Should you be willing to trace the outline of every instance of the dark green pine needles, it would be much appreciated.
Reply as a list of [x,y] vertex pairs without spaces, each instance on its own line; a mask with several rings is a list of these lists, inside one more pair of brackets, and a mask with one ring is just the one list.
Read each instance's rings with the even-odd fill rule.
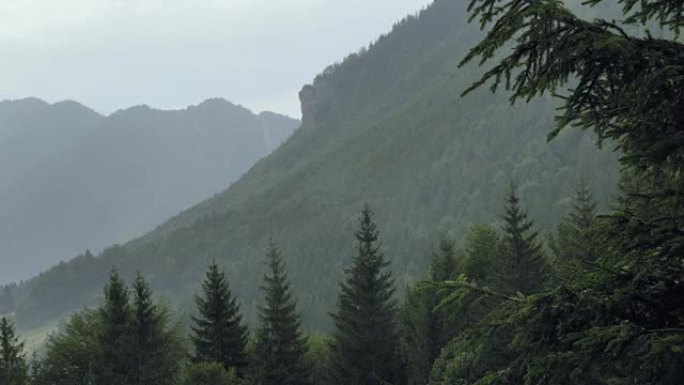
[[[600,232],[601,251],[583,274],[572,274],[553,290],[526,297],[511,297],[489,316],[494,326],[508,326],[513,337],[490,345],[484,338],[474,338],[470,352],[459,348],[447,366],[448,377],[455,383],[602,384],[681,384],[684,372],[684,267],[682,263],[684,216],[683,172],[684,168],[684,51],[680,33],[684,25],[684,3],[680,0],[616,0],[623,8],[620,22],[599,19],[587,20],[579,17],[558,0],[470,0],[471,18],[488,28],[484,39],[471,50],[462,63],[496,61],[471,90],[488,83],[494,91],[501,85],[512,91],[512,99],[530,99],[547,93],[560,94],[562,103],[553,137],[566,127],[573,126],[594,130],[600,139],[610,139],[622,152],[622,177],[635,182],[632,188],[624,189],[620,203],[610,214],[599,219],[595,229]],[[511,352],[508,362],[484,366],[472,359],[468,365],[462,364],[467,353],[488,351],[497,346],[506,346]],[[654,38],[646,29],[659,29],[663,38]],[[585,5],[609,4],[603,0],[586,0]],[[473,336],[490,336],[489,329]]]
[[27,378],[27,367],[25,359],[23,355],[23,343],[19,342],[15,334],[14,327],[5,316],[0,318],[0,384],[7,385],[20,385],[24,384]]
[[591,193],[585,183],[581,183],[577,188],[575,198],[570,212],[564,220],[558,227],[554,236],[550,237],[549,245],[555,257],[556,264],[565,265],[583,261],[593,263],[599,256],[602,252],[598,246],[601,241],[596,231],[591,230],[597,223],[597,213],[596,204]]
[[423,385],[428,383],[433,363],[443,349],[453,337],[456,330],[448,318],[446,313],[435,310],[440,302],[440,297],[438,292],[432,288],[432,284],[456,278],[458,267],[456,242],[448,238],[443,238],[440,242],[438,251],[433,253],[428,275],[409,288],[406,294],[405,300],[398,313],[398,328],[402,358],[406,368],[406,385]]
[[174,330],[169,328],[168,321],[168,315],[165,309],[155,304],[148,284],[142,275],[138,274],[132,288],[133,301],[132,305],[133,317],[130,327],[131,332],[129,338],[133,338],[130,345],[133,362],[129,371],[129,385],[161,385],[173,383],[175,377],[178,372],[181,348]]
[[520,206],[520,200],[512,186],[506,201],[507,202],[506,213],[503,218],[505,222],[502,248],[499,260],[500,279],[501,281],[500,288],[503,292],[529,294],[540,291],[544,286],[549,267],[541,245],[537,238],[537,233],[533,231],[534,222],[527,218],[527,212]]
[[107,374],[103,379],[107,385],[126,385],[127,374],[129,373],[130,361],[128,346],[129,338],[128,327],[131,317],[128,293],[125,283],[119,274],[117,269],[112,269],[109,280],[104,289],[104,302],[99,311],[102,324],[102,328],[98,337],[104,359],[104,367]]
[[359,221],[359,228],[354,234],[358,242],[358,249],[352,265],[346,272],[346,279],[341,285],[341,293],[339,297],[337,311],[333,316],[335,329],[331,346],[334,378],[342,384],[355,385],[398,384],[401,380],[401,367],[397,353],[398,345],[395,323],[394,281],[388,268],[388,263],[378,249],[378,233],[369,208],[365,207]]
[[259,307],[259,327],[256,333],[256,363],[255,372],[259,385],[304,385],[308,383],[308,372],[304,362],[304,355],[306,351],[306,340],[300,329],[300,317],[296,310],[296,301],[293,297],[281,253],[271,241],[266,254],[266,264],[269,270],[264,276],[262,289],[265,295],[265,304]]
[[227,370],[233,368],[242,375],[247,364],[245,349],[248,336],[246,326],[242,325],[242,319],[238,303],[229,288],[228,282],[224,272],[220,270],[214,261],[209,267],[202,285],[202,296],[196,297],[199,315],[192,318],[193,323],[192,330],[193,334],[191,338],[195,348],[194,361],[199,362],[218,362]]
[[116,269],[112,269],[109,279],[105,287],[103,304],[96,309],[85,309],[72,315],[61,333],[48,336],[43,359],[32,362],[32,385],[82,385],[86,384],[109,385],[165,385],[175,383],[185,354],[182,338],[175,328],[169,327],[169,319],[167,310],[154,302],[153,294],[143,276],[138,274],[130,291]]

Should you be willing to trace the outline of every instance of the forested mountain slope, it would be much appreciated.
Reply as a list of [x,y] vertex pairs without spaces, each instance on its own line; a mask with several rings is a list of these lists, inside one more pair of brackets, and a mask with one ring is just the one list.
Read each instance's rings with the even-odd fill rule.
[[137,270],[147,275],[153,287],[170,299],[182,303],[198,291],[202,273],[212,258],[227,269],[232,287],[253,321],[263,257],[269,236],[282,247],[307,328],[327,328],[344,267],[354,252],[352,229],[364,202],[374,209],[385,251],[400,285],[425,272],[433,242],[451,229],[457,235],[471,222],[497,223],[510,182],[515,182],[525,204],[542,232],[548,231],[565,214],[576,183],[585,178],[603,207],[607,205],[617,181],[617,155],[608,150],[597,151],[592,135],[570,130],[549,144],[544,138],[553,127],[554,102],[550,97],[512,108],[505,96],[480,91],[462,99],[460,94],[482,71],[472,67],[460,68],[456,65],[481,35],[476,25],[468,24],[464,2],[439,0],[416,16],[407,18],[365,50],[347,57],[342,63],[329,67],[300,93],[303,115],[302,126],[286,143],[256,165],[227,190],[182,213],[149,234],[121,246],[112,247],[98,257],[84,256],[56,267],[18,287],[15,292],[17,322],[26,329],[93,302],[111,266],[116,264],[128,278]]
[[126,109],[105,117],[75,102],[46,103],[37,99],[0,102],[0,252],[4,265],[0,272],[0,283],[30,277],[61,260],[68,259],[87,249],[99,250],[113,243],[125,241],[152,228],[176,213],[225,188],[291,134],[300,123],[296,120],[270,113],[256,115],[244,108],[219,99],[210,100],[183,110],[163,111],[141,106]]

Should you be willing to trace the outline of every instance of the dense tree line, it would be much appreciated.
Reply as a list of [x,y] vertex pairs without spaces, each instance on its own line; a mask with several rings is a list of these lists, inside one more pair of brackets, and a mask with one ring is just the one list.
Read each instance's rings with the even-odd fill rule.
[[315,385],[330,382],[367,384],[400,383],[403,377],[398,347],[394,282],[378,244],[378,233],[368,206],[363,211],[355,236],[358,242],[358,249],[341,290],[338,311],[333,315],[337,330],[330,340],[315,336],[309,341],[302,331],[296,301],[292,292],[281,253],[273,242],[266,250],[267,273],[263,277],[264,304],[259,311],[259,325],[251,340],[243,321],[238,300],[232,293],[225,273],[213,262],[207,270],[200,295],[196,296],[197,315],[193,316],[189,339],[184,338],[178,326],[171,323],[168,311],[156,301],[144,277],[138,274],[129,289],[116,268],[112,270],[105,286],[101,305],[94,309],[86,309],[73,315],[62,331],[49,337],[44,357],[32,361],[29,376],[29,366],[20,343],[9,320],[3,316],[0,322],[0,378],[10,385],[67,385],[100,384],[122,385],[185,384],[265,384]]
[[[206,274],[188,342],[161,305],[155,302],[144,278],[138,275],[130,291],[115,269],[111,272],[100,307],[74,314],[61,333],[51,336],[45,355],[29,365],[8,318],[0,321],[0,378],[11,384],[313,384],[333,383],[359,385],[402,384],[680,384],[684,378],[684,241],[683,150],[681,135],[684,130],[684,46],[675,38],[630,35],[614,22],[581,20],[555,0],[472,0],[471,12],[484,25],[492,24],[483,41],[465,59],[493,59],[497,50],[512,40],[513,52],[494,65],[474,87],[490,82],[512,89],[515,98],[531,98],[547,91],[558,91],[573,76],[573,88],[564,96],[558,130],[571,124],[595,130],[601,139],[615,139],[624,153],[621,190],[612,212],[599,216],[590,190],[579,182],[574,202],[564,221],[549,234],[546,246],[515,187],[511,186],[502,211],[502,227],[474,223],[457,240],[446,236],[434,251],[428,274],[410,287],[402,304],[397,303],[395,282],[381,247],[377,227],[370,208],[363,209],[355,235],[357,249],[338,292],[337,307],[331,316],[335,328],[330,336],[303,335],[296,302],[280,251],[272,244],[268,247],[258,330],[250,337],[244,325],[238,299],[231,291],[226,275],[213,263]],[[684,6],[679,1],[623,1],[626,23],[657,23],[676,37],[684,23]]]
[[168,299],[170,307],[182,306],[190,314],[192,298],[209,262],[215,258],[231,277],[231,291],[241,299],[245,322],[255,328],[262,294],[256,282],[262,277],[262,245],[273,236],[286,259],[305,329],[331,332],[334,324],[328,314],[337,300],[337,285],[329,283],[341,280],[350,258],[339,258],[354,247],[351,232],[359,202],[367,202],[374,208],[385,251],[390,258],[400,297],[408,285],[427,270],[430,259],[422,257],[447,229],[458,238],[467,231],[470,222],[498,224],[501,199],[507,194],[509,182],[515,180],[522,201],[533,203],[527,208],[542,230],[540,236],[562,219],[573,193],[572,182],[584,174],[601,210],[607,206],[617,184],[618,156],[609,150],[613,143],[606,142],[607,151],[596,150],[592,133],[570,130],[549,145],[544,135],[553,124],[553,112],[557,104],[550,98],[538,99],[526,105],[510,106],[507,96],[480,92],[461,99],[458,94],[481,74],[476,65],[459,69],[455,64],[481,36],[476,25],[468,25],[464,1],[437,0],[423,11],[398,23],[392,32],[378,39],[367,51],[352,56],[326,71],[302,92],[304,124],[281,148],[258,164],[227,191],[181,214],[147,235],[89,257],[85,255],[56,266],[12,290],[16,325],[23,330],[55,325],[63,315],[97,303],[111,266],[119,266],[122,276],[131,277],[140,270],[158,295]]
[[[432,257],[428,275],[411,286],[401,306],[396,301],[394,280],[380,246],[378,232],[369,207],[363,210],[356,233],[357,251],[340,289],[337,310],[331,314],[336,328],[330,337],[314,335],[307,338],[302,332],[296,300],[290,286],[281,252],[273,242],[268,245],[265,262],[268,271],[263,278],[264,303],[259,309],[259,325],[251,337],[243,321],[238,300],[232,293],[226,275],[215,262],[208,267],[187,340],[177,325],[173,325],[164,306],[156,302],[143,276],[138,275],[129,289],[115,268],[111,271],[100,307],[75,313],[61,332],[49,338],[44,356],[29,363],[7,317],[0,320],[0,377],[8,384],[189,384],[392,384],[461,383],[518,381],[525,373],[506,368],[517,364],[520,354],[534,354],[531,349],[549,348],[535,341],[538,333],[549,333],[548,317],[573,317],[574,307],[587,306],[586,312],[601,303],[577,303],[551,306],[561,288],[567,296],[576,287],[567,282],[582,281],[608,269],[597,258],[597,232],[609,225],[598,219],[591,193],[581,184],[571,211],[550,238],[550,247],[545,250],[513,187],[507,196],[501,230],[488,225],[472,225],[462,239],[462,248],[448,237],[442,239]],[[653,367],[651,371],[674,370],[683,362],[675,350],[662,367]],[[576,382],[579,366],[563,374]],[[660,373],[664,380],[656,383],[670,383],[672,376]],[[599,371],[580,375],[599,376]]]
[[[527,100],[551,92],[562,98],[557,128],[549,135],[554,138],[569,125],[594,130],[601,140],[615,140],[622,152],[623,181],[619,200],[611,213],[598,219],[592,216],[593,206],[586,190],[580,189],[572,214],[552,238],[552,251],[571,271],[555,275],[553,284],[537,292],[512,294],[488,289],[464,277],[437,286],[450,293],[441,304],[465,311],[472,301],[494,301],[487,315],[461,333],[444,351],[432,374],[432,383],[616,384],[679,384],[684,378],[684,271],[682,260],[682,172],[684,147],[679,139],[684,129],[684,48],[679,33],[684,24],[684,4],[673,0],[652,1],[618,0],[623,7],[623,21],[584,20],[566,8],[563,2],[548,0],[470,0],[472,18],[488,29],[485,38],[469,52],[462,64],[475,60],[496,62],[466,93],[485,84],[512,91],[512,100]],[[590,0],[583,5],[600,5],[603,0]],[[646,28],[658,30],[659,39],[653,36]],[[501,47],[513,48],[501,55]]]
[[[591,195],[584,185],[580,185],[572,210],[550,239],[554,247],[542,248],[533,220],[529,219],[513,186],[509,192],[502,215],[502,229],[474,223],[462,238],[462,247],[445,235],[433,253],[428,274],[410,287],[402,305],[396,302],[394,279],[381,249],[378,231],[369,207],[363,209],[355,235],[357,250],[340,288],[337,310],[331,314],[336,328],[329,337],[318,335],[305,336],[280,249],[271,241],[266,250],[266,270],[261,287],[265,300],[259,311],[259,325],[251,336],[243,322],[239,302],[232,292],[225,272],[213,261],[207,270],[187,338],[171,320],[164,306],[156,302],[143,276],[137,275],[130,289],[114,268],[104,288],[102,305],[95,309],[86,309],[73,315],[60,333],[50,336],[44,356],[29,363],[7,317],[0,321],[0,375],[13,385],[140,384],[276,384],[313,385],[334,383],[368,385],[382,384],[473,383],[480,376],[492,381],[499,376],[500,368],[517,360],[513,342],[519,335],[519,308],[563,279],[576,279],[582,261],[592,262],[584,251],[597,249],[592,231],[599,224]],[[546,255],[545,250],[551,250],[554,257]]]

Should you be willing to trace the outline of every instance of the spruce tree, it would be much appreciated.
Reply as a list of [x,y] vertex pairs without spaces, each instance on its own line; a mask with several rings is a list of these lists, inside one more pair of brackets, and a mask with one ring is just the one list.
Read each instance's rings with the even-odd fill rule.
[[23,343],[18,341],[18,337],[15,334],[14,327],[5,316],[0,317],[0,384],[7,385],[23,385],[27,383],[27,366],[23,351]]
[[409,289],[398,316],[399,323],[398,327],[401,346],[402,359],[406,366],[406,381],[408,385],[422,385],[427,383],[434,362],[443,347],[451,340],[455,331],[444,313],[435,309],[440,304],[440,296],[433,287],[433,283],[454,279],[459,272],[456,256],[456,243],[448,238],[443,238],[439,244],[438,251],[433,253],[428,276]]
[[[434,362],[441,349],[449,342],[453,336],[455,331],[450,327],[449,321],[444,314],[435,310],[440,301],[439,294],[432,290],[424,294],[428,297],[425,298],[427,310],[427,328],[426,332],[429,362]],[[430,282],[440,282],[455,279],[460,270],[458,266],[456,241],[445,237],[440,240],[439,251],[433,254],[433,258],[430,268]]]
[[479,286],[494,286],[497,284],[496,273],[496,263],[501,251],[501,243],[496,229],[490,225],[471,225],[465,236],[465,260],[463,264],[463,271],[469,279],[474,280]]
[[555,235],[550,238],[549,245],[555,257],[557,264],[572,264],[573,262],[584,261],[595,262],[601,253],[598,246],[600,241],[597,233],[595,227],[597,223],[596,216],[596,203],[585,182],[581,182],[577,189],[571,210],[567,217],[558,227]]
[[130,324],[131,350],[131,355],[133,359],[133,364],[129,373],[128,385],[162,385],[172,383],[178,373],[181,355],[178,341],[173,331],[169,329],[167,313],[155,304],[152,297],[152,293],[144,277],[138,274],[132,287],[133,299],[133,316]]
[[[494,91],[501,85],[512,91],[512,100],[527,100],[545,94],[560,95],[562,104],[553,137],[568,126],[592,129],[600,139],[611,139],[622,152],[622,174],[639,181],[636,190],[628,190],[612,213],[600,221],[601,241],[607,252],[598,258],[592,270],[547,292],[523,298],[511,296],[498,311],[496,325],[513,326],[515,334],[507,345],[514,353],[508,362],[474,371],[474,365],[463,366],[462,375],[452,372],[447,375],[453,383],[616,384],[679,385],[684,377],[684,270],[682,264],[684,210],[682,189],[684,112],[684,48],[680,34],[684,24],[684,4],[679,0],[646,1],[616,0],[622,9],[622,17],[585,19],[568,9],[565,2],[553,0],[470,0],[471,19],[478,21],[487,31],[482,41],[473,48],[462,63],[496,61],[470,89],[489,83]],[[464,353],[460,352],[449,365],[453,367],[463,362]],[[609,5],[606,0],[587,0],[583,5]],[[478,338],[473,346],[480,352],[487,342]],[[649,30],[658,30],[660,37],[655,39]]]
[[439,240],[438,252],[433,252],[429,269],[430,279],[435,282],[453,279],[455,274],[458,269],[457,256],[456,258],[457,249],[456,242],[452,239],[446,236]]
[[103,360],[107,374],[103,376],[107,384],[116,385],[125,385],[132,364],[129,345],[130,341],[128,328],[131,317],[128,290],[117,269],[113,268],[110,273],[109,279],[104,289],[104,302],[99,310],[102,326],[99,338],[103,356]]
[[61,333],[50,336],[46,342],[44,359],[37,365],[32,367],[33,383],[37,385],[82,385],[97,384],[158,385],[175,383],[184,354],[181,341],[173,329],[169,328],[166,311],[153,302],[152,293],[143,277],[138,274],[132,287],[133,302],[129,304],[129,293],[116,270],[112,270],[109,281],[105,288],[105,301],[98,309],[92,310],[87,309],[73,314]]
[[393,297],[395,289],[391,273],[388,268],[389,263],[379,251],[378,234],[370,208],[366,205],[359,220],[359,228],[354,234],[358,242],[357,254],[353,259],[352,267],[346,270],[346,279],[341,285],[337,311],[333,316],[335,328],[331,344],[334,378],[342,384],[361,385],[394,384],[401,383],[402,379],[395,320],[396,306]]
[[543,288],[548,272],[548,264],[542,249],[542,245],[537,239],[537,234],[533,229],[534,221],[527,219],[527,212],[521,207],[519,198],[516,194],[515,187],[512,185],[507,200],[506,213],[503,218],[505,222],[501,256],[498,261],[500,286],[502,292],[528,294],[537,292]]
[[308,372],[303,359],[307,349],[306,340],[300,329],[300,318],[296,311],[296,302],[292,295],[281,253],[271,241],[266,253],[266,263],[268,267],[268,271],[263,278],[264,283],[262,289],[265,294],[265,305],[259,307],[259,327],[256,333],[256,366],[258,383],[262,385],[304,385],[308,383]]
[[199,315],[192,318],[193,325],[191,338],[195,348],[193,360],[197,362],[218,362],[227,370],[236,369],[239,375],[244,375],[244,370],[247,364],[245,349],[248,337],[246,326],[242,325],[242,316],[236,299],[230,291],[229,284],[224,272],[220,270],[216,262],[211,262],[202,286],[202,296],[197,296],[196,299]]

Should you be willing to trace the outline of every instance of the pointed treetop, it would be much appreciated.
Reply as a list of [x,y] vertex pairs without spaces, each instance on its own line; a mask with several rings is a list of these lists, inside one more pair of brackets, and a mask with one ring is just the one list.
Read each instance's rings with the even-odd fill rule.
[[284,271],[283,264],[283,260],[282,253],[275,243],[272,238],[269,238],[266,253],[266,259],[264,262],[270,270],[271,277],[284,277],[287,275]]
[[515,186],[511,184],[511,189],[506,200],[506,212],[503,218],[505,222],[504,229],[502,255],[499,262],[501,287],[503,291],[511,293],[520,292],[524,294],[534,293],[541,289],[545,282],[548,271],[548,263],[544,254],[541,242],[537,238],[538,234],[533,229],[534,221],[529,219],[525,210],[521,207],[519,198],[516,193]]
[[157,307],[152,298],[152,292],[144,276],[138,271],[132,287],[135,309],[139,319],[147,314],[157,314]]
[[456,270],[457,266],[456,254],[457,250],[456,242],[452,239],[444,235],[440,240],[438,248],[433,254],[430,266],[430,277],[432,281],[442,281],[454,278],[454,274]]
[[395,315],[396,305],[393,295],[395,290],[394,281],[388,267],[389,263],[378,250],[378,234],[371,209],[365,205],[359,220],[359,227],[354,233],[359,245],[351,267],[345,270],[346,277],[342,284],[336,313],[332,314],[335,328],[331,345],[335,372],[339,383],[371,385],[385,383],[396,383],[401,376],[401,368],[397,350],[399,342],[396,333]]
[[576,188],[575,201],[573,204],[572,211],[570,214],[571,221],[575,223],[582,228],[589,228],[594,223],[596,216],[597,205],[589,188],[586,182],[582,179]]
[[114,301],[117,303],[121,303],[123,301],[124,297],[127,298],[127,289],[124,281],[121,277],[117,268],[113,266],[110,272],[109,280],[106,284],[104,289],[105,301],[108,303]]
[[369,244],[378,240],[379,233],[373,220],[374,214],[370,208],[368,204],[365,204],[360,217],[359,218],[359,228],[355,230],[354,234],[358,241],[367,244]]
[[192,339],[195,349],[193,358],[195,362],[220,362],[227,371],[234,367],[241,377],[247,364],[245,350],[248,336],[246,326],[242,325],[242,316],[237,300],[230,290],[228,280],[214,259],[209,267],[202,285],[202,295],[195,297],[199,315],[192,317],[193,324],[192,329]]
[[271,239],[266,249],[266,258],[265,263],[268,267],[268,271],[264,274],[262,288],[265,295],[265,303],[259,307],[259,326],[256,332],[256,345],[255,364],[259,384],[264,385],[305,385],[308,381],[308,375],[304,361],[304,355],[306,351],[306,340],[301,331],[300,317],[296,310],[296,301],[292,296],[281,252]]

